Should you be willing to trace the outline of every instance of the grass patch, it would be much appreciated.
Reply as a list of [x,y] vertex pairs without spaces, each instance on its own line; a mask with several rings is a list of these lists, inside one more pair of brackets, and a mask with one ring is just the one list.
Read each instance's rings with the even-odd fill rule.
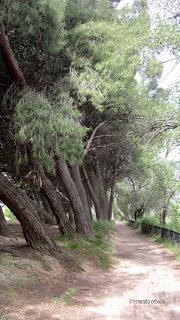
[[161,244],[166,248],[170,250],[171,252],[175,253],[175,258],[180,261],[180,244],[179,244],[172,240],[164,239],[166,238],[159,236],[161,235],[153,234],[149,234],[149,236],[157,242]]
[[93,231],[91,235],[85,237],[81,237],[73,239],[71,239],[65,236],[58,236],[58,241],[61,241],[64,246],[65,247],[70,249],[75,250],[82,256],[87,259],[92,260],[100,267],[105,269],[110,267],[112,263],[112,256],[114,252],[111,244],[109,244],[108,239],[108,235],[109,237],[115,227],[115,222],[99,221],[93,223]]
[[59,295],[54,297],[53,302],[54,306],[59,307],[62,305],[67,304],[69,304],[70,303],[77,292],[77,289],[73,288],[70,288],[68,289],[63,293]]
[[[157,242],[161,244],[166,248],[170,250],[171,252],[175,253],[175,258],[178,260],[180,260],[180,244],[172,240],[169,240],[164,237],[160,237],[162,236],[159,234],[152,233],[148,233],[147,236],[150,237]],[[138,221],[137,221],[133,224],[127,224],[130,226],[134,229],[138,231],[139,233],[143,233],[141,231],[141,224],[140,220]],[[143,218],[141,221],[144,222]]]
[[15,217],[8,207],[3,207],[3,212],[5,217],[7,221],[12,222],[13,222],[17,221],[16,217]]

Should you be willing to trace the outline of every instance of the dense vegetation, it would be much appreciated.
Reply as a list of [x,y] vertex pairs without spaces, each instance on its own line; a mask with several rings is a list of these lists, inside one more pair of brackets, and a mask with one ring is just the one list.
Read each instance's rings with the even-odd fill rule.
[[[165,90],[158,85],[163,71],[163,63],[159,62],[158,55],[164,50],[168,50],[178,59],[179,34],[175,14],[170,21],[158,19],[153,26],[149,12],[148,3],[144,0],[136,0],[132,7],[125,7],[119,11],[109,0],[94,1],[56,0],[34,1],[2,0],[0,4],[0,66],[3,71],[0,82],[0,199],[13,213],[21,224],[27,244],[35,249],[47,251],[58,256],[62,257],[60,250],[45,231],[43,223],[57,224],[62,236],[88,235],[92,233],[93,220],[111,220],[117,205],[125,215],[140,216],[146,211],[160,212],[161,223],[165,223],[170,203],[176,200],[179,188],[177,176],[178,163],[174,163],[160,156],[178,143],[180,122],[178,104],[178,90]],[[6,224],[1,214],[1,233],[5,235],[9,231],[5,229]]]

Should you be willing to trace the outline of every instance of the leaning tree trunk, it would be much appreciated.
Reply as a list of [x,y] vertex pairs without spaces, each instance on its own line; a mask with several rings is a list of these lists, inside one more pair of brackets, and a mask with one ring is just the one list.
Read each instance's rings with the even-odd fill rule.
[[39,165],[39,169],[41,177],[41,192],[45,194],[46,198],[48,201],[52,211],[56,219],[57,223],[57,224],[62,234],[65,234],[74,235],[74,230],[70,223],[68,218],[67,217],[61,202],[61,196],[60,194],[53,185],[52,183],[47,177],[42,167],[40,166]]
[[104,187],[100,171],[99,164],[97,164],[96,169],[96,173],[93,171],[90,172],[89,177],[92,188],[93,188],[96,199],[96,202],[98,202],[98,208],[100,208],[100,212],[98,214],[99,218],[104,220],[108,220],[108,205],[107,196]]
[[5,219],[2,208],[0,205],[0,235],[4,236],[6,236],[4,237],[9,236],[9,230],[6,219]]
[[40,193],[41,203],[42,203],[42,207],[40,207],[40,214],[45,223],[52,225],[55,225],[56,223],[55,217],[53,216],[51,208],[47,199],[46,200],[46,196],[42,193]]
[[71,174],[75,184],[80,197],[82,202],[84,206],[84,210],[86,214],[86,218],[87,218],[89,224],[90,224],[92,219],[91,218],[91,207],[89,205],[87,196],[86,191],[82,182],[82,179],[80,173],[79,166],[77,165],[75,165],[71,167]]
[[53,216],[48,213],[41,205],[42,204],[33,203],[35,204],[33,204],[36,209],[41,221],[47,224],[54,225],[56,224],[56,220],[53,217]]
[[99,163],[97,163],[96,166],[96,175],[97,185],[99,192],[99,197],[100,205],[103,211],[103,217],[106,221],[108,218],[108,204],[107,191],[106,193],[103,181],[102,176],[100,169]]
[[91,232],[91,225],[88,220],[86,215],[85,212],[84,206],[82,202],[75,184],[72,178],[67,165],[64,159],[60,158],[57,162],[57,172],[63,182],[66,191],[68,195],[68,197],[71,203],[72,210],[73,210],[76,227],[76,231],[81,234],[87,234]]
[[22,191],[15,187],[13,183],[0,172],[0,198],[4,204],[8,206],[8,207],[13,213],[21,224],[26,241],[28,246],[41,251],[48,252],[54,255],[63,255],[59,248],[55,244],[50,238],[46,232],[40,221],[36,210],[27,196]]
[[84,182],[87,186],[88,191],[94,205],[97,220],[101,219],[101,210],[97,195],[96,194],[93,189],[88,176],[86,171],[84,167],[82,167],[81,170],[83,178],[84,178]]
[[0,21],[0,50],[2,58],[10,75],[13,81],[14,80],[17,86],[18,84],[22,89],[26,84],[26,82],[22,72],[21,71],[18,64],[16,59],[11,48],[8,38],[5,33],[5,29],[3,24],[1,20]]

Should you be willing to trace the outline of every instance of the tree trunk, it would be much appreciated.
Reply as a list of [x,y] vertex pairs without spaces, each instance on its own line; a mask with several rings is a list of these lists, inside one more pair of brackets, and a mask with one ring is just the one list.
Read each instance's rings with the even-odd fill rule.
[[0,205],[0,235],[5,236],[5,237],[9,235],[9,231],[6,219],[5,219],[2,208]]
[[89,179],[86,171],[84,167],[82,167],[81,172],[82,170],[82,174],[84,178],[84,181],[87,185],[88,190],[95,208],[96,214],[96,216],[97,220],[101,219],[101,209],[99,204],[98,199],[96,195]]
[[90,212],[90,217],[91,221],[93,221],[92,208],[93,204],[91,196],[89,190],[88,186],[83,174],[82,168],[81,166],[81,170],[80,174],[81,172],[81,177],[84,188],[86,192],[87,199],[88,205]]
[[79,166],[77,165],[75,165],[71,167],[71,169],[72,177],[76,186],[78,192],[82,202],[84,206],[84,210],[86,214],[87,219],[89,224],[91,223],[91,209],[89,205],[87,196],[86,191],[82,182],[81,176],[80,173]]
[[91,226],[89,222],[85,213],[84,206],[82,202],[78,192],[75,184],[71,176],[68,168],[66,162],[61,157],[57,162],[57,172],[61,179],[64,185],[64,187],[68,195],[69,200],[70,200],[74,216],[76,227],[76,231],[81,234],[87,234],[91,232]]
[[76,230],[76,226],[74,216],[74,214],[71,207],[70,207],[68,211],[69,221],[74,230]]
[[21,224],[26,241],[28,246],[38,250],[48,252],[54,255],[61,255],[62,253],[60,250],[50,238],[47,234],[44,228],[41,224],[36,210],[27,196],[22,191],[15,187],[13,183],[0,172],[0,198],[4,204],[8,206],[8,207],[13,213]]
[[108,220],[111,221],[112,217],[113,204],[114,200],[115,186],[115,179],[113,179],[113,180],[110,192],[109,206],[108,209]]
[[70,223],[62,205],[61,199],[61,195],[60,194],[53,185],[52,183],[47,177],[42,167],[39,166],[39,168],[41,176],[41,183],[42,181],[41,188],[41,192],[45,194],[46,198],[47,198],[52,211],[56,219],[57,223],[58,226],[62,234],[65,234],[74,235],[74,230]]
[[145,208],[143,203],[139,208],[135,210],[134,215],[135,222],[137,219],[137,218],[141,218],[143,215],[145,211]]
[[55,217],[53,216],[52,211],[49,204],[48,200],[47,200],[45,195],[42,193],[40,193],[40,196],[42,204],[42,209],[40,206],[40,213],[44,222],[51,225],[55,225],[56,223]]
[[173,189],[167,197],[166,193],[164,193],[164,203],[163,208],[160,214],[160,220],[161,224],[165,224],[166,223],[166,219],[168,211],[168,208],[171,200],[175,193],[175,192]]
[[16,59],[11,48],[8,38],[5,33],[5,29],[3,24],[1,20],[0,23],[0,48],[3,60],[9,73],[11,77],[21,89],[22,88],[26,85],[26,82],[22,73],[20,69]]
[[160,217],[160,223],[164,225],[166,222],[167,211],[167,207],[164,206],[161,212]]
[[107,192],[105,190],[102,178],[102,176],[100,171],[99,162],[96,167],[97,167],[97,183],[99,191],[99,197],[100,205],[102,209],[103,213],[103,218],[106,220],[108,220],[108,203]]
[[107,195],[106,195],[103,183],[102,178],[100,173],[99,164],[97,164],[96,168],[96,172],[95,174],[92,170],[89,176],[90,177],[90,181],[94,191],[96,197],[96,201],[100,204],[98,206],[100,209],[100,219],[107,220],[108,220],[108,208]]

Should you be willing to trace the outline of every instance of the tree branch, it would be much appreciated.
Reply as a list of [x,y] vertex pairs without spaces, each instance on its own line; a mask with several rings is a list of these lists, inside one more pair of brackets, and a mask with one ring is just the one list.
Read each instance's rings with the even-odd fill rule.
[[85,150],[82,156],[81,160],[83,161],[88,152],[90,148],[94,138],[97,132],[108,120],[107,120],[103,122],[98,125],[94,130],[88,142]]
[[9,40],[5,33],[5,28],[2,20],[0,18],[0,49],[4,63],[5,63],[7,70],[8,70],[11,77],[21,89],[22,88],[25,86],[26,86],[26,82],[22,72],[21,71],[17,61],[12,50],[10,45]]

